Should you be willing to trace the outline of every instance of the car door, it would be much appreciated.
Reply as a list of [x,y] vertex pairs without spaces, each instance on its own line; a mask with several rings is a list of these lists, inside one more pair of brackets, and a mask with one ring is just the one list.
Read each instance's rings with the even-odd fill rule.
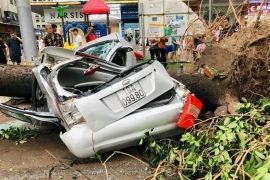
[[[140,64],[139,64],[120,73],[109,81],[85,94],[76,98],[72,97],[72,101],[89,126],[94,131],[96,131],[116,121],[117,121],[138,109],[169,90],[173,88],[173,81],[164,68],[158,61],[152,61]],[[55,68],[54,72],[50,73],[56,75],[51,77],[51,84],[57,83],[57,76],[58,72],[63,65],[59,65],[59,68]],[[111,64],[105,61],[106,62],[108,67]],[[59,88],[61,86],[55,85]],[[59,92],[62,92],[60,88]],[[65,103],[64,101],[59,103]],[[71,99],[66,99],[67,101]],[[60,109],[61,105],[59,105]]]

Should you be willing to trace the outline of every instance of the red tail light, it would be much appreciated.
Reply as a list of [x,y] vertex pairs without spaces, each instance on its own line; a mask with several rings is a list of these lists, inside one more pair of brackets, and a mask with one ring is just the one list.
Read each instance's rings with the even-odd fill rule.
[[177,127],[178,127],[186,129],[190,128],[194,125],[194,121],[198,116],[201,110],[203,105],[201,101],[197,98],[194,96],[190,94],[188,94],[187,97],[182,113],[180,115],[179,119],[177,123]]

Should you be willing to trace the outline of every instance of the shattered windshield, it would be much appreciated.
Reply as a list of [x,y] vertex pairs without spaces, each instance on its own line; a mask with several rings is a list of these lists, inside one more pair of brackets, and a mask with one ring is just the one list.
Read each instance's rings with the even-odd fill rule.
[[117,41],[110,41],[100,44],[98,44],[89,48],[81,50],[81,52],[93,55],[98,57],[104,59],[106,58],[108,54],[117,43],[120,43]]

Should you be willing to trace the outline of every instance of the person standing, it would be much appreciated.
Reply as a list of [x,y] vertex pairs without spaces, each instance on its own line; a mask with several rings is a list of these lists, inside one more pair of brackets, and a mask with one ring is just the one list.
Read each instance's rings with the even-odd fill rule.
[[228,36],[231,36],[232,33],[231,32],[230,20],[229,17],[226,17],[223,22],[223,26],[221,31],[220,34],[220,40],[223,39]]
[[22,43],[22,39],[21,39],[18,37],[17,36],[14,32],[12,32],[10,33],[10,37],[7,41],[7,45],[9,49],[9,52],[10,58],[14,65],[16,61],[17,65],[20,65],[21,61],[21,54],[22,56],[21,51],[20,44]]
[[[154,60],[154,56],[156,55],[156,59],[161,63],[163,64],[165,68],[167,67],[166,54],[165,47],[166,49],[166,44],[165,39],[167,38],[164,37],[160,38],[158,42],[154,43],[153,42],[150,48],[151,61],[152,60]],[[156,39],[153,39],[153,41],[156,41]]]
[[76,28],[72,30],[73,34],[76,36],[75,43],[75,49],[81,46],[82,44],[82,39],[81,35],[78,34],[78,29]]
[[206,45],[202,40],[198,40],[198,46],[197,44],[195,51],[194,49],[195,54],[194,59],[196,63],[200,58],[201,58],[202,54],[206,47]]
[[93,31],[95,27],[96,26],[88,26],[86,34],[84,35],[86,39],[86,42],[89,42],[96,39],[96,37],[93,33]]
[[63,40],[61,35],[57,33],[55,33],[51,25],[49,23],[47,26],[46,24],[46,29],[47,35],[44,37],[43,42],[43,46],[48,47],[48,46],[63,47]]
[[39,53],[41,51],[43,43],[43,41],[41,37],[42,36],[39,36],[37,41],[38,45],[38,47]]
[[5,64],[7,64],[7,49],[3,41],[1,39],[0,42],[0,63]]
[[166,52],[166,39],[165,37],[161,37],[157,45],[158,45],[159,50],[161,57],[160,56],[160,61],[166,69],[167,67]]
[[57,33],[57,25],[55,24],[51,24],[52,28],[54,33]]

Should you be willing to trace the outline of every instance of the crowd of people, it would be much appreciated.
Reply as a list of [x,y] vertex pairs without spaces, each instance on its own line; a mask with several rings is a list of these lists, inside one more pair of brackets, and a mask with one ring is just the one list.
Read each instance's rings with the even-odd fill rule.
[[[196,35],[198,36],[173,37],[149,38],[145,38],[145,46],[148,51],[149,49],[151,60],[155,59],[159,61],[166,67],[167,65],[167,61],[174,62],[178,62],[183,61],[192,62],[196,63],[201,58],[204,51],[206,47],[205,40],[205,35]],[[231,36],[235,32],[239,31],[240,27],[239,23],[236,22],[230,25],[230,19],[227,17],[225,17],[216,31],[213,31],[215,39],[218,42],[227,37]],[[142,50],[142,39],[139,40],[140,46],[140,50]]]
[[[148,51],[149,49],[151,61],[155,59],[159,61],[163,64],[166,69],[167,66],[167,61],[173,62],[175,63],[180,61],[189,61],[190,58],[188,57],[190,54],[194,56],[192,58],[195,63],[199,58],[206,47],[206,45],[201,38],[200,39],[194,38],[190,36],[187,36],[182,38],[180,37],[176,39],[176,37],[172,37],[169,41],[169,37],[153,38],[146,38],[145,44]],[[186,57],[182,57],[184,52],[186,53]],[[185,60],[182,59],[184,58]]]
[[[22,44],[23,42],[21,38],[17,36],[15,32],[10,32],[9,37],[6,42],[0,39],[0,63],[3,64],[7,64],[9,58],[11,62],[15,65],[15,64],[20,65],[23,54],[23,48]],[[59,47],[64,47],[64,42],[63,37],[61,34],[57,33],[57,25],[55,24],[48,24],[45,26],[46,34],[43,38],[40,35],[36,41],[39,52],[42,48],[50,46]],[[86,42],[89,42],[96,39],[95,35],[93,32],[93,28],[94,30],[95,26],[91,25],[89,26],[88,26],[85,34],[84,35]],[[81,46],[83,42],[83,38],[82,37],[79,33],[79,29],[75,28],[71,30],[73,31],[72,32],[75,37],[75,41],[74,42],[75,48],[77,48]]]
[[[167,59],[173,62],[179,62],[181,57],[181,53],[185,52],[188,56],[192,55],[192,58],[194,62],[198,61],[206,47],[206,45],[204,42],[204,37],[199,38],[195,38],[190,36],[180,37],[179,38],[173,37],[169,40],[168,37],[154,38],[146,38],[145,43],[146,47],[150,52],[151,59],[156,59],[162,63],[167,68]],[[14,65],[16,62],[18,65],[21,63],[22,49],[22,45],[23,41],[14,32],[10,32],[10,37],[6,42],[6,43],[0,40],[0,63],[7,64],[8,56]],[[45,28],[46,34],[43,38],[38,36],[37,42],[37,46],[40,51],[44,47],[52,46],[57,47],[64,47],[64,43],[63,36],[57,33],[57,25],[53,24],[47,24]],[[223,21],[221,25],[214,31],[213,31],[215,39],[218,42],[227,36],[231,36],[234,32],[238,31],[240,27],[238,23],[234,23],[231,27],[230,20],[227,16]],[[75,49],[83,45],[83,38],[80,34],[78,28],[73,28],[72,32],[74,36],[74,44]],[[84,35],[85,41],[89,42],[96,39],[95,35],[93,32],[95,26],[88,26],[85,34]],[[126,33],[124,37],[130,43],[133,39],[133,35],[130,33]],[[140,44],[140,48],[142,48],[142,39],[136,39],[136,42]],[[183,58],[188,61],[189,57]]]
[[0,55],[0,63],[5,64],[7,64],[8,57],[9,55],[10,59],[15,66],[15,64],[16,62],[19,66],[21,62],[22,51],[21,49],[22,39],[17,36],[16,33],[12,32],[10,34],[10,38],[8,39],[6,43],[4,43],[1,39],[0,42],[0,48],[1,46]]

